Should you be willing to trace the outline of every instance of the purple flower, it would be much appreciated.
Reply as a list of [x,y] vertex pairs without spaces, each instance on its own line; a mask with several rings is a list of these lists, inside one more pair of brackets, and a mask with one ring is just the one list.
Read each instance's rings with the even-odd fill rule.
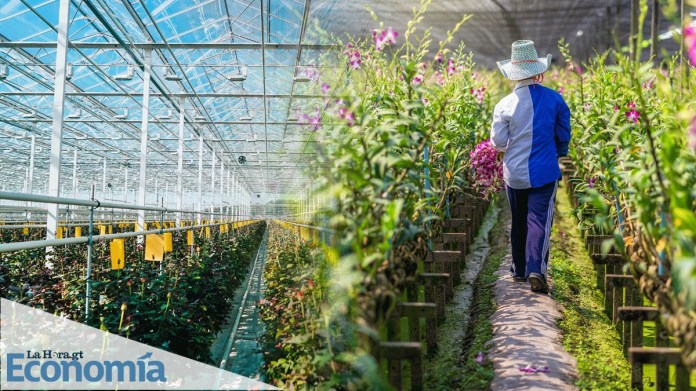
[[588,185],[590,188],[594,188],[597,178],[595,177],[591,177],[588,181]]
[[502,185],[503,170],[503,166],[498,157],[498,152],[489,140],[485,140],[476,146],[470,153],[470,165],[474,173],[473,183],[475,188],[485,195],[491,194],[499,191]]
[[394,31],[390,26],[386,31],[382,30],[376,29],[372,31],[373,41],[376,49],[381,52],[385,45],[394,44],[396,43],[396,39],[398,36],[398,32]]
[[525,366],[527,367],[519,368],[520,371],[527,373],[544,373],[549,372],[549,368],[546,366],[539,368],[536,367],[536,366],[530,365]]
[[350,66],[353,70],[359,70],[361,66],[361,55],[359,51],[360,50],[352,50],[353,45],[349,44],[348,43],[347,48],[344,52],[348,57],[348,62]]
[[591,104],[588,102],[587,101],[584,105],[584,107],[585,111],[589,111],[591,108]]
[[632,109],[629,111],[625,112],[625,114],[628,120],[634,122],[634,123],[638,123],[639,121],[640,113],[637,111],[633,109]]
[[434,75],[436,82],[438,85],[442,86],[444,85],[446,81],[443,75],[443,74],[438,71]]
[[423,75],[420,74],[416,74],[418,75],[415,75],[412,81],[413,85],[415,86],[419,85],[423,83],[424,79]]
[[470,90],[471,94],[475,96],[480,104],[484,103],[486,87],[485,86],[481,86],[483,87],[472,89]]
[[691,125],[688,131],[688,142],[689,148],[693,149],[691,150],[696,150],[696,116],[694,116],[691,121]]
[[436,63],[442,63],[444,60],[444,56],[442,52],[438,52],[435,57],[434,60]]
[[561,95],[563,95],[564,91],[564,87],[561,86],[560,88],[559,86],[558,93]]
[[321,114],[319,108],[315,108],[315,110],[314,115],[309,115],[308,118],[308,122],[311,126],[313,131],[319,130],[321,127]]
[[398,32],[394,31],[390,26],[384,34],[384,38],[387,44],[394,44],[396,43],[396,39],[398,36]]
[[345,46],[345,50],[344,50],[343,54],[347,56],[351,54],[354,47],[351,43],[347,43]]
[[482,364],[484,361],[484,356],[483,352],[480,351],[476,356],[475,360],[478,364]]
[[692,67],[696,67],[696,28],[693,26],[686,26],[684,29],[684,42],[687,49],[689,60]]
[[305,72],[304,70],[305,75],[309,80],[313,80],[315,81],[319,80],[319,71],[317,68],[311,67],[309,68],[305,68]]
[[451,76],[455,73],[457,69],[455,63],[451,58],[450,60],[448,60],[447,74],[450,76]]
[[345,106],[345,102],[343,101],[337,101],[338,105],[337,112],[337,114],[339,118],[345,120],[349,126],[353,126],[355,123],[355,115],[353,112],[349,111],[347,107]]
[[654,79],[652,78],[642,84],[643,89],[650,90],[652,90],[654,85]]
[[427,104],[428,106],[430,102],[429,99],[425,98],[422,98],[421,100],[423,104],[427,106]]
[[321,92],[325,94],[329,92],[331,88],[330,85],[324,82],[321,85]]

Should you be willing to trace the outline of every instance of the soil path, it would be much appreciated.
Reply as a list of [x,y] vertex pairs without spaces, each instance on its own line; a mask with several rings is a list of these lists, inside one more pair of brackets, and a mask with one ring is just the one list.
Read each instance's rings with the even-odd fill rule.
[[[549,281],[552,289],[551,295],[543,295],[530,292],[528,283],[516,283],[510,277],[508,271],[512,259],[508,252],[496,274],[499,278],[495,286],[497,309],[491,319],[494,333],[488,357],[493,363],[495,371],[495,377],[491,385],[491,390],[576,390],[573,381],[577,376],[576,361],[561,345],[561,333],[556,324],[561,315],[559,306],[553,298],[553,281]],[[509,208],[504,207],[500,217],[505,219],[506,234],[509,247],[510,217]],[[548,367],[548,372],[529,373],[519,370],[528,366],[539,368]]]

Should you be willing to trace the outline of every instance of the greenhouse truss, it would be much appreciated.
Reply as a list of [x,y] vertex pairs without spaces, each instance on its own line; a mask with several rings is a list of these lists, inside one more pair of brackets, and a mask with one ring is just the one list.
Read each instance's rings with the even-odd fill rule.
[[2,0],[0,14],[0,389],[155,389],[424,390],[583,389],[695,390],[696,380],[696,0]]

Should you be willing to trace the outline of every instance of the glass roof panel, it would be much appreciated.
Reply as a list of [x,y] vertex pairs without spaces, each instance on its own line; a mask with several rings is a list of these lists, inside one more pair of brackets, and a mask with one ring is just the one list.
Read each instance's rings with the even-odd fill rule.
[[[68,35],[72,44],[67,53],[68,71],[63,128],[63,188],[71,189],[72,151],[77,150],[81,164],[79,171],[81,192],[102,175],[103,161],[108,165],[108,180],[122,183],[128,170],[131,190],[136,188],[143,110],[143,85],[146,53],[151,50],[151,77],[148,120],[148,172],[158,178],[176,178],[180,109],[184,115],[184,191],[197,189],[199,138],[203,137],[204,177],[208,176],[214,149],[218,163],[240,170],[241,179],[253,194],[271,190],[273,171],[287,166],[284,191],[294,193],[294,184],[304,183],[303,171],[297,167],[311,129],[292,120],[298,107],[323,107],[323,98],[293,97],[297,94],[318,96],[321,92],[317,80],[302,81],[303,66],[310,64],[321,52],[300,47],[310,12],[305,12],[306,0],[196,0],[189,1],[155,0],[109,1],[105,0],[70,0]],[[0,166],[28,168],[30,137],[34,135],[36,142],[34,179],[37,192],[48,177],[56,62],[56,47],[59,0],[9,0],[0,6],[0,66],[9,66],[9,75],[0,82],[0,150],[6,151],[0,161]],[[4,175],[0,180],[7,189],[20,191],[26,184],[26,175]],[[237,161],[244,154],[248,163],[242,166]]]

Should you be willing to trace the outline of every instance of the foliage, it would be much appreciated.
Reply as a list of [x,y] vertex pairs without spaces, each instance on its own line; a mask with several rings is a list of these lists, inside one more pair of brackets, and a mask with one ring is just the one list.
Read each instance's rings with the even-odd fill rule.
[[[693,244],[696,238],[696,156],[689,143],[689,130],[694,112],[696,78],[692,71],[688,77],[677,66],[675,57],[656,70],[651,63],[638,63],[618,53],[607,53],[592,59],[582,68],[573,62],[567,46],[562,42],[561,47],[569,69],[556,73],[554,83],[563,88],[573,114],[574,137],[571,147],[571,154],[582,181],[576,189],[585,196],[578,212],[583,228],[595,232],[613,234],[619,250],[626,250],[631,259],[629,269],[639,280],[643,292],[663,310],[664,322],[684,349],[686,362],[692,367],[696,367],[696,316],[693,311],[696,307],[696,249]],[[615,65],[606,65],[611,54]]]
[[[326,292],[326,262],[322,250],[310,242],[305,242],[295,233],[271,221],[269,227],[266,265],[264,271],[264,278],[267,288],[259,304],[261,316],[266,326],[266,332],[263,339],[266,365],[266,380],[272,381],[276,386],[288,389],[308,387],[327,380],[331,373],[327,372],[323,357],[317,355],[318,351],[326,347],[328,332],[325,328],[320,315]],[[335,367],[336,362],[330,364]]]
[[[47,264],[43,249],[0,254],[0,296],[96,327],[160,348],[204,362],[210,362],[209,348],[231,309],[233,293],[242,281],[263,233],[264,223],[256,223],[228,233],[214,232],[211,239],[204,239],[201,231],[196,239],[196,248],[187,247],[185,231],[175,232],[173,238],[174,252],[166,255],[161,270],[158,262],[145,262],[143,246],[138,244],[135,238],[126,239],[126,260],[124,270],[111,270],[108,243],[102,241],[94,244],[93,258],[92,293],[89,319],[85,319],[85,290],[86,246],[65,246],[55,248],[51,264]],[[2,232],[3,238],[12,239],[7,232]]]
[[324,83],[343,86],[337,89],[322,120],[319,139],[318,177],[326,196],[336,201],[327,214],[331,217],[330,226],[339,232],[337,239],[342,257],[330,274],[327,309],[322,313],[332,335],[332,355],[358,373],[360,377],[350,377],[350,371],[337,371],[349,374],[341,385],[347,388],[360,388],[361,382],[379,385],[377,366],[371,354],[387,317],[406,287],[415,282],[419,262],[428,250],[428,240],[438,234],[450,199],[471,183],[470,150],[487,137],[491,111],[489,94],[486,88],[487,78],[474,71],[471,57],[462,47],[452,53],[448,48],[454,33],[468,17],[464,17],[433,54],[427,51],[432,44],[429,29],[420,30],[418,26],[430,2],[423,0],[402,35],[381,25],[374,32],[372,41],[354,40],[345,45],[343,53],[338,53],[339,62],[345,62],[345,70],[339,75],[322,75]]

